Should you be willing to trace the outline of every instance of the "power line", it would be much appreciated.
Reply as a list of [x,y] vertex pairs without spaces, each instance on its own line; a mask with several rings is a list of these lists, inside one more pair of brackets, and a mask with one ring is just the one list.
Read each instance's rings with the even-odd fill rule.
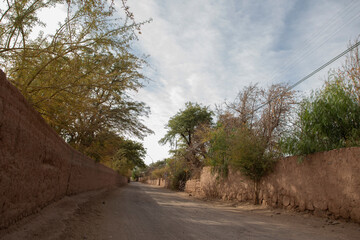
[[[287,91],[289,91],[297,86],[314,75],[318,72],[320,71],[334,62],[360,45],[360,41],[359,41],[341,53],[324,64],[312,72],[295,83],[288,88]],[[255,112],[267,105],[280,96],[280,94],[277,95],[265,103],[256,108],[253,112]]]
[[[272,81],[282,74],[286,73],[295,68],[295,64],[302,62],[308,56],[320,47],[322,46],[331,38],[345,26],[356,19],[360,16],[360,14],[358,10],[359,6],[359,2],[357,0],[353,0],[346,8],[339,11],[328,21],[318,28],[318,31],[310,36],[304,43],[304,46],[297,55],[289,60],[280,71],[274,72],[270,78]],[[330,31],[331,29],[335,29],[335,31]],[[317,44],[312,47],[310,47],[314,44]],[[342,24],[340,21],[343,19]],[[354,14],[351,13],[354,12]]]

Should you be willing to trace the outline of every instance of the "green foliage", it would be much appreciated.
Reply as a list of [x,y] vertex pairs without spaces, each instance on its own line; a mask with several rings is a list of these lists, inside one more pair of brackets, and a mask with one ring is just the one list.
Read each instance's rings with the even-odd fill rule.
[[258,183],[261,179],[264,176],[270,171],[271,171],[277,159],[276,153],[267,150],[267,144],[264,138],[258,136],[252,131],[245,127],[236,130],[232,136],[230,140],[230,165],[235,169],[240,170],[244,175],[248,177],[256,183]]
[[135,167],[132,171],[132,176],[131,176],[134,181],[138,181],[141,176],[142,178],[145,168],[143,168]]
[[124,140],[120,143],[119,148],[117,152],[113,157],[111,165],[113,169],[117,170],[119,173],[125,176],[129,176],[129,178],[131,174],[131,170],[132,170],[136,167],[143,168],[147,167],[146,166],[143,160],[146,154],[146,151],[142,144],[142,143],[137,142],[130,140]]
[[360,105],[355,96],[351,94],[352,85],[343,85],[340,79],[335,78],[329,80],[324,88],[315,92],[311,97],[306,99],[301,103],[296,122],[293,129],[282,139],[281,145],[284,152],[293,155],[303,155],[345,147],[355,146],[359,146],[360,142]]
[[186,181],[190,178],[191,174],[186,161],[184,158],[174,157],[166,160],[167,164],[167,178],[169,181],[169,187],[174,190],[179,190],[183,191],[184,190]]
[[203,124],[211,124],[212,120],[212,115],[214,114],[210,111],[208,107],[203,107],[196,103],[187,102],[184,110],[180,110],[177,114],[170,118],[166,126],[167,132],[165,136],[158,142],[161,144],[165,144],[169,142],[172,145],[176,144],[178,139],[184,143],[189,146],[192,144],[193,136],[197,128],[198,128]]
[[219,126],[211,131],[209,135],[210,137],[207,163],[223,177],[227,177],[229,165],[236,170],[240,170],[244,175],[249,177],[252,181],[258,181],[272,169],[277,158],[274,152],[268,151],[266,142],[264,138],[256,134],[245,126],[233,128],[229,131],[223,126]]
[[178,190],[183,191],[185,186],[186,180],[190,179],[190,172],[187,163],[184,158],[178,157],[172,157],[167,159],[153,163],[148,166],[146,171],[145,176],[151,179],[157,179],[161,178],[166,180],[168,187],[174,190]]
[[[9,80],[13,82],[32,105],[55,130],[69,143],[77,149],[98,160],[105,161],[101,154],[101,145],[113,144],[114,136],[107,144],[104,135],[119,134],[123,135],[128,134],[141,138],[153,132],[145,126],[140,119],[149,114],[149,110],[144,103],[136,101],[130,97],[130,92],[139,90],[143,85],[146,78],[141,72],[146,60],[133,54],[130,45],[136,38],[135,32],[143,23],[137,24],[132,21],[116,18],[114,2],[102,0],[96,1],[91,0],[87,1],[77,0],[69,1],[51,0],[47,1],[37,0],[10,0],[4,2],[5,9],[0,11],[0,65],[7,73]],[[31,33],[35,27],[43,26],[37,16],[39,12],[54,7],[67,7],[67,17],[59,20],[59,25],[54,34],[46,34],[40,33],[37,38],[31,38]]]
[[82,152],[93,159],[97,162],[101,162],[109,166],[111,165],[112,158],[117,151],[124,140],[125,139],[121,137],[114,133],[110,131],[103,130],[94,136],[95,137],[88,136],[92,138],[88,140],[91,143],[87,146],[81,145],[81,149],[78,149]]
[[153,170],[152,170],[151,174],[151,178],[154,179],[164,178],[165,177],[166,169],[167,168],[163,167],[161,168],[157,168]]
[[166,160],[161,160],[157,161],[153,163],[150,164],[148,168],[151,170],[153,169],[165,167],[166,165]]
[[230,147],[231,149],[231,139],[233,136],[226,132],[224,125],[220,125],[209,131],[206,137],[208,140],[210,146],[208,150],[207,157],[207,164],[211,166],[215,170],[223,177],[227,177],[228,173],[228,169],[231,158]]
[[[218,122],[216,127],[209,130],[205,136],[207,143],[207,164],[211,166],[213,170],[218,172],[220,177],[227,177],[229,169],[238,170],[244,175],[253,181],[255,192],[254,201],[257,205],[259,201],[259,184],[261,179],[272,170],[279,156],[279,150],[277,144],[281,131],[285,128],[286,121],[289,117],[289,114],[295,93],[289,91],[287,87],[283,85],[273,85],[268,89],[261,89],[254,85],[250,85],[239,92],[237,99],[232,103],[226,103],[227,108],[225,111],[219,110]],[[263,102],[267,102],[262,108],[255,111],[257,107],[263,104]]]
[[176,148],[171,151],[174,158],[184,160],[186,161],[189,167],[193,172],[197,171],[199,175],[205,157],[206,149],[204,143],[199,135],[200,132],[212,125],[212,117],[213,113],[208,107],[204,107],[196,103],[187,102],[184,110],[179,110],[177,114],[170,118],[166,127],[168,131],[164,137],[158,143],[163,144],[169,143]]

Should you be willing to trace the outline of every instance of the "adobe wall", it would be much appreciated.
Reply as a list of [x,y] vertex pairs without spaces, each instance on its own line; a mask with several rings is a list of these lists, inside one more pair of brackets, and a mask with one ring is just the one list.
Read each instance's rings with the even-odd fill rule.
[[169,187],[167,186],[168,184],[165,179],[161,178],[157,178],[159,179],[144,179],[140,180],[141,182],[146,183],[152,185],[154,185],[162,187]]
[[[353,219],[352,220],[360,223],[360,147],[355,148],[347,148],[312,154],[307,157],[302,163],[298,163],[296,157],[291,157],[285,158],[279,161],[273,173],[264,178],[261,183],[260,200],[262,204],[274,207],[292,209],[296,209],[300,211],[310,211],[319,216],[326,216],[331,215],[337,218]],[[202,171],[201,178],[197,180],[191,180],[187,182],[185,191],[197,197],[221,198],[225,200],[252,201],[254,194],[253,183],[243,176],[238,172],[230,171],[228,178],[222,180],[217,178],[216,174],[212,174],[210,167],[205,167]]]
[[64,196],[101,188],[118,186],[126,183],[127,179],[108,168],[83,155],[70,147],[57,134],[27,102],[18,90],[7,81],[4,73],[0,69],[0,229],[8,226],[25,216],[32,214],[52,202],[58,200]]

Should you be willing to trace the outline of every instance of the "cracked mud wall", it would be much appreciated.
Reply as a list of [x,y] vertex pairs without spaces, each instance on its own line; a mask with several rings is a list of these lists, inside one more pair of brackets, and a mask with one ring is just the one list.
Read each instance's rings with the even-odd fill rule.
[[128,182],[126,178],[118,175],[117,173],[74,150],[67,144],[57,134],[30,105],[16,88],[7,81],[4,73],[0,69],[0,229],[7,227],[25,216],[35,213],[45,206],[67,195],[108,187],[119,186]]
[[[313,212],[316,216],[331,216],[338,218],[350,219],[360,223],[360,147],[353,148],[346,148],[313,154],[306,157],[302,163],[298,163],[297,157],[290,157],[282,159],[279,161],[273,173],[270,174],[261,181],[260,202],[267,206]],[[252,201],[254,194],[253,183],[238,172],[230,170],[228,177],[225,179],[218,178],[216,174],[212,174],[210,167],[204,167],[200,179],[194,179],[187,182],[185,191],[197,197],[204,198],[220,198],[224,200]]]

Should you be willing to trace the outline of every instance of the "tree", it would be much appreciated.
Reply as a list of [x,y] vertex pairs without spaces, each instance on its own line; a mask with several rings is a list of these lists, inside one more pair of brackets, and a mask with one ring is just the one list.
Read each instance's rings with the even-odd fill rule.
[[297,119],[293,127],[282,139],[282,148],[285,153],[293,155],[307,155],[315,152],[326,151],[339,148],[360,145],[360,105],[355,95],[350,94],[349,90],[345,89],[339,79],[330,79],[326,84],[324,88],[317,91],[310,97],[303,100],[298,111]]
[[240,92],[234,102],[230,103],[226,103],[226,110],[219,110],[218,122],[216,127],[210,130],[208,137],[209,146],[207,162],[225,178],[228,172],[229,167],[238,170],[254,182],[254,200],[255,204],[259,204],[259,185],[260,181],[273,167],[280,153],[277,143],[283,130],[286,126],[286,121],[290,114],[291,104],[293,103],[294,93],[288,90],[287,86],[281,85],[273,85],[267,90],[259,88],[255,85],[251,85]]
[[254,182],[254,203],[259,205],[260,180],[270,172],[273,168],[279,156],[276,152],[269,150],[269,146],[267,140],[263,137],[258,135],[246,127],[243,127],[236,130],[231,137],[229,141],[230,143],[229,153],[230,157],[230,165],[233,169],[238,170],[244,175]]
[[227,177],[229,169],[229,165],[231,160],[231,155],[230,151],[231,145],[230,139],[231,137],[229,132],[227,132],[225,126],[219,123],[215,128],[212,129],[206,134],[205,139],[209,144],[206,161],[208,165],[212,166],[214,171],[215,169],[219,173],[221,177]]
[[143,168],[135,167],[132,171],[132,176],[131,176],[134,182],[135,181],[139,181],[139,178],[143,177],[144,175],[145,168]]
[[177,190],[184,191],[186,182],[190,177],[189,173],[190,175],[188,164],[185,158],[182,157],[178,155],[177,157],[176,155],[166,159],[166,168],[165,170],[166,174],[166,178],[169,182],[169,187],[174,190]]
[[[141,72],[142,67],[146,64],[145,60],[132,53],[130,43],[137,38],[135,33],[143,23],[137,23],[114,17],[116,13],[113,2],[103,0],[95,1],[73,0],[69,1],[51,0],[46,1],[40,0],[8,0],[4,1],[7,8],[0,12],[0,66],[6,70],[9,80],[14,83],[33,106],[44,118],[66,141],[79,150],[86,153],[105,132],[110,132],[123,135],[129,134],[141,138],[153,132],[142,123],[141,118],[148,115],[150,111],[144,103],[136,101],[129,96],[130,91],[138,91],[143,85],[146,78]],[[67,17],[60,23],[55,33],[46,35],[41,32],[36,39],[30,38],[34,27],[44,25],[37,16],[38,12],[53,7],[59,7],[62,3],[67,9]],[[126,13],[132,16],[126,7]]]
[[[343,65],[343,66],[336,70],[332,71],[332,72],[329,77],[338,79],[338,83],[340,83],[345,90],[351,95],[355,97],[360,104],[360,51],[359,47],[355,47],[346,57],[346,59]],[[354,42],[359,42],[359,38]],[[353,45],[350,42],[350,46]]]
[[320,89],[313,92],[311,96],[303,100],[298,108],[297,115],[292,127],[282,138],[282,144],[283,151],[287,154],[304,156],[311,153],[330,150],[345,147],[356,146],[360,146],[360,57],[359,48],[355,47],[347,56],[346,60],[342,66],[337,69],[329,71],[325,85]]
[[212,117],[213,113],[208,107],[204,107],[196,103],[189,102],[185,104],[185,109],[179,111],[175,116],[171,117],[166,126],[167,132],[165,136],[158,142],[161,144],[171,143],[169,144],[172,146],[180,147],[177,149],[177,153],[181,153],[188,163],[192,165],[192,169],[197,169],[201,167],[202,163],[201,158],[205,158],[205,152],[204,145],[196,134],[196,132],[201,130],[203,128],[212,124]]
[[90,140],[89,139],[90,145],[87,147],[81,146],[83,147],[81,150],[82,152],[93,159],[97,162],[100,162],[110,167],[111,167],[112,158],[118,150],[124,140],[124,138],[110,131],[102,130],[95,137]]
[[142,143],[137,142],[130,140],[126,140],[122,141],[117,152],[114,156],[112,160],[111,166],[121,174],[130,177],[131,175],[131,171],[136,167],[143,168],[147,167],[146,166],[143,160],[145,158],[146,152],[145,148],[143,147]]

